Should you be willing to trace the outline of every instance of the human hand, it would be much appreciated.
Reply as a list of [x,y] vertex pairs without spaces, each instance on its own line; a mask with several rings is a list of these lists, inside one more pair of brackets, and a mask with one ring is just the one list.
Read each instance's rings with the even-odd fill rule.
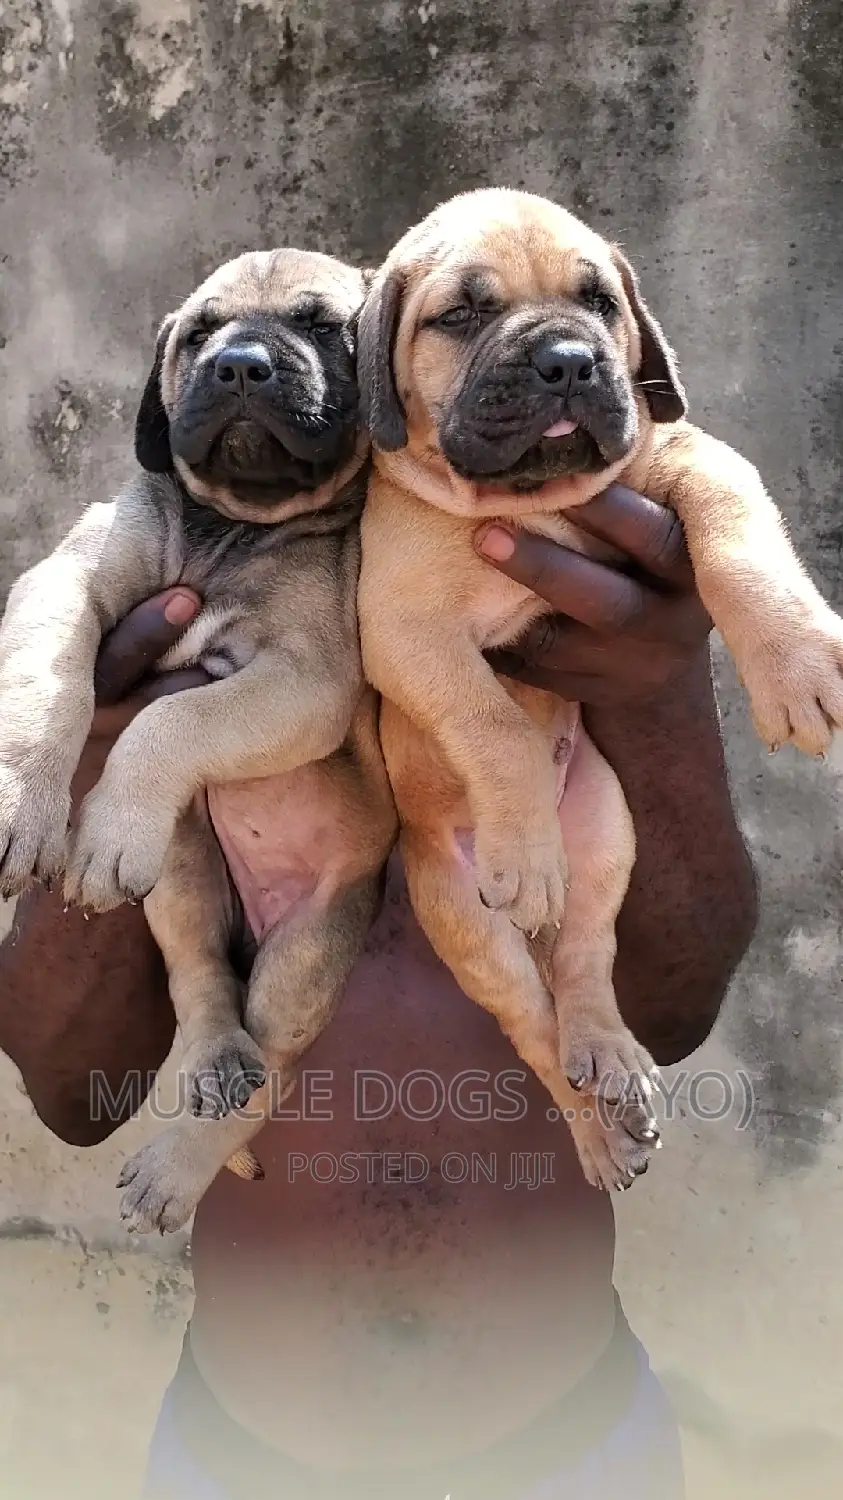
[[569,520],[585,532],[613,546],[624,558],[616,564],[599,563],[548,539],[498,522],[478,528],[474,544],[483,558],[548,602],[555,613],[534,622],[523,638],[510,648],[488,652],[488,659],[497,671],[575,702],[598,706],[642,703],[657,697],[699,660],[712,626],[698,595],[680,521],[673,511],[615,484],[598,497],[572,512]]
[[155,663],[176,641],[201,608],[201,599],[191,590],[179,587],[164,591],[144,601],[126,615],[103,640],[97,660],[95,678],[96,710],[90,737],[83,752],[74,786],[74,800],[87,791],[99,777],[109,750],[120,733],[142,708],[161,696],[206,684],[212,679],[200,668],[191,667],[156,675],[151,671]]

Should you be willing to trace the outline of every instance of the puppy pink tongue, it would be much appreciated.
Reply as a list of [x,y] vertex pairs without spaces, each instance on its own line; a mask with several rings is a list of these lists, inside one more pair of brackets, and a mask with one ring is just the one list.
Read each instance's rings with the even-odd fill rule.
[[561,437],[566,436],[572,433],[577,429],[578,423],[568,419],[561,419],[543,433],[543,437],[550,438]]

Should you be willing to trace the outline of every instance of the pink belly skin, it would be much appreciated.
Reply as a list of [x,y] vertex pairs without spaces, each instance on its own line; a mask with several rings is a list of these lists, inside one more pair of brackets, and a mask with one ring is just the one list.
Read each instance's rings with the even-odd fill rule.
[[341,793],[319,766],[308,766],[282,776],[214,786],[207,789],[207,800],[212,822],[251,929],[259,945],[278,924],[302,917],[308,909],[326,904],[340,884],[350,861],[350,851],[343,846],[339,831],[343,826]]

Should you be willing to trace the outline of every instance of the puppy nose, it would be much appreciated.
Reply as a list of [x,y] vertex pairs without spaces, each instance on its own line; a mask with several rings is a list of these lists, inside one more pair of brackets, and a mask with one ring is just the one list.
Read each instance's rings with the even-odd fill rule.
[[268,351],[259,343],[226,348],[217,357],[215,364],[215,378],[230,392],[243,395],[251,394],[269,381],[273,373],[273,365]]
[[580,391],[590,383],[593,374],[595,362],[592,352],[586,344],[557,340],[538,346],[532,356],[532,364],[543,381],[556,392],[568,396]]

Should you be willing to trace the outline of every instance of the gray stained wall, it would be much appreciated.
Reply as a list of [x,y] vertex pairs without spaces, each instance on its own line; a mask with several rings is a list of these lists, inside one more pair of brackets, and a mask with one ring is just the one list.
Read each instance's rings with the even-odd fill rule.
[[[116,485],[130,464],[131,424],[159,319],[217,262],[246,248],[293,242],[372,265],[410,222],[455,190],[499,182],[556,197],[627,248],[642,272],[645,290],[679,352],[696,419],[757,461],[788,518],[803,555],[829,597],[842,607],[841,436],[843,352],[840,13],[838,0],[641,0],[225,0],[3,0],[0,4],[0,370],[0,587],[54,544],[83,505]],[[813,1160],[840,1109],[840,751],[827,769],[800,763],[787,751],[770,763],[754,740],[729,666],[720,666],[725,731],[741,815],[764,885],[763,929],[722,1022],[730,1048],[760,1080],[754,1131],[770,1166],[785,1171]]]

